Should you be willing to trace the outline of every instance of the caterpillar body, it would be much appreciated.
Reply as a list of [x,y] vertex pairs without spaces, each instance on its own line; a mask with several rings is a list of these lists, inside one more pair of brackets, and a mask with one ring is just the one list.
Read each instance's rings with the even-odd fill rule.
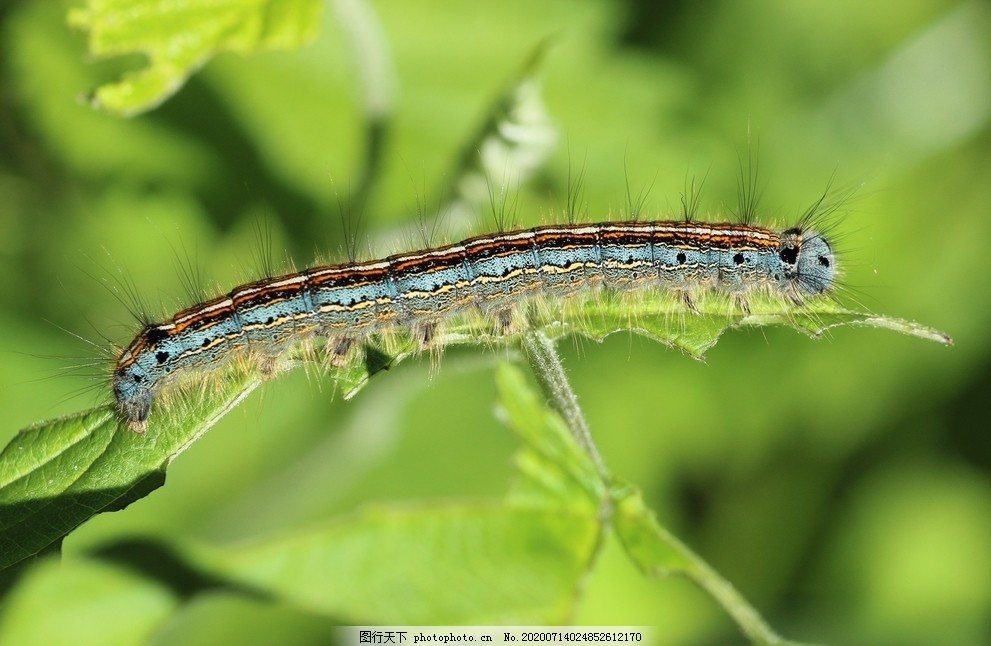
[[265,367],[299,343],[314,337],[323,337],[332,363],[342,364],[350,348],[370,334],[397,329],[409,331],[426,347],[445,320],[474,309],[491,318],[502,333],[510,332],[513,307],[531,297],[566,298],[584,290],[604,288],[620,290],[659,289],[681,295],[692,311],[692,295],[703,289],[727,294],[746,312],[748,294],[766,292],[797,303],[832,290],[836,277],[835,253],[824,235],[808,227],[808,217],[797,226],[783,231],[738,223],[703,223],[691,221],[621,221],[590,224],[551,225],[474,237],[454,244],[394,255],[380,260],[321,266],[242,285],[224,295],[179,312],[166,322],[147,325],[117,357],[112,379],[118,411],[134,430],[143,430],[154,399],[182,376],[218,370],[234,358],[248,357]]

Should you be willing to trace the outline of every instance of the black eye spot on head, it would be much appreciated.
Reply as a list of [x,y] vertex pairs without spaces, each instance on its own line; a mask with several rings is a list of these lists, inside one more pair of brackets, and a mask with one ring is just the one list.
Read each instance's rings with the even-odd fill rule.
[[687,259],[685,253],[681,252],[679,252],[676,257],[676,259],[679,264],[683,264],[685,263]]
[[819,264],[824,267],[829,267],[830,265],[830,261],[828,257],[824,256],[819,256],[818,259]]
[[152,328],[147,331],[146,336],[147,340],[151,343],[156,343],[162,340],[168,336],[166,332],[159,328]]
[[742,265],[745,261],[744,255],[741,253],[736,253],[733,258],[733,262],[737,265]]
[[787,264],[795,264],[797,260],[798,252],[798,247],[788,247],[781,250],[779,254],[782,261]]
[[157,352],[155,356],[158,364],[162,364],[166,362],[170,355],[168,352],[161,351]]

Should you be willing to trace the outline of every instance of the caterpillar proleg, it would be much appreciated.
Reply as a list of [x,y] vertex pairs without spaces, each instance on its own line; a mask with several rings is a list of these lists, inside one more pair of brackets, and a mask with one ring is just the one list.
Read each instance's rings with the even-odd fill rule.
[[461,242],[392,256],[379,260],[322,266],[238,286],[225,295],[185,309],[164,322],[147,325],[119,355],[113,374],[113,389],[119,413],[136,430],[143,429],[155,397],[185,375],[215,371],[237,357],[268,364],[301,343],[322,337],[333,364],[342,362],[349,349],[369,334],[399,330],[414,334],[427,347],[439,327],[452,318],[473,311],[490,318],[497,333],[510,333],[513,309],[532,298],[564,299],[589,290],[665,290],[682,297],[690,311],[696,295],[709,290],[727,295],[745,312],[749,296],[762,292],[795,304],[833,290],[837,271],[834,251],[825,236],[810,227],[808,216],[796,227],[778,231],[748,224],[683,221],[617,221],[588,224],[549,225],[474,237]]

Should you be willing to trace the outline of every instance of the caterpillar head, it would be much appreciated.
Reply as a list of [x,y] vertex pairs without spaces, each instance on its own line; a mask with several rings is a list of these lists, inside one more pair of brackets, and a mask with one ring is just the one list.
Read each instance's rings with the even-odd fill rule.
[[139,431],[143,430],[152,404],[151,378],[145,372],[138,362],[127,363],[124,359],[129,355],[125,354],[118,362],[118,367],[114,370],[112,382],[114,394],[119,412],[130,424],[133,429]]
[[827,240],[820,234],[811,230],[791,229],[782,233],[779,248],[779,255],[784,268],[784,277],[801,295],[818,295],[830,291],[833,287],[836,276],[835,255]]

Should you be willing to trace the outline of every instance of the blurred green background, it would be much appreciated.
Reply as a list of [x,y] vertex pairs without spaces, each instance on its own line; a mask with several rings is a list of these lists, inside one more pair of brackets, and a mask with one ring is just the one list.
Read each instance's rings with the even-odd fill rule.
[[[917,320],[953,335],[953,349],[874,329],[837,329],[817,343],[784,328],[730,332],[702,364],[631,335],[560,344],[566,365],[606,461],[617,475],[641,486],[660,520],[734,583],[779,632],[796,639],[867,644],[991,643],[991,437],[988,433],[990,297],[985,247],[991,236],[991,9],[986,2],[605,2],[564,0],[482,2],[375,2],[395,69],[396,96],[382,151],[382,174],[361,214],[364,235],[409,230],[404,247],[417,246],[417,199],[436,204],[461,152],[507,81],[543,37],[556,36],[542,68],[544,101],[561,135],[551,159],[518,196],[521,224],[554,221],[566,203],[568,167],[584,165],[590,218],[620,217],[628,190],[651,186],[646,206],[659,217],[674,216],[687,176],[706,177],[702,213],[727,219],[736,200],[739,157],[757,139],[768,222],[789,223],[822,191],[834,171],[840,184],[865,182],[838,227],[849,297],[880,313]],[[126,121],[92,110],[78,97],[142,63],[137,56],[98,63],[87,58],[84,35],[66,27],[67,2],[11,2],[0,10],[0,441],[32,422],[96,405],[107,393],[79,392],[101,379],[60,376],[67,367],[98,357],[76,334],[102,346],[129,341],[136,325],[106,285],[120,271],[158,315],[185,305],[181,268],[187,255],[213,292],[257,276],[258,222],[271,230],[277,265],[288,255],[299,266],[344,255],[340,205],[360,172],[365,140],[357,67],[333,10],[326,10],[316,41],[296,52],[217,57],[159,109]],[[495,419],[492,367],[503,352],[453,351],[433,376],[427,356],[381,376],[350,403],[333,396],[330,383],[298,370],[266,385],[171,466],[167,485],[122,512],[95,517],[65,540],[65,560],[132,534],[222,542],[254,538],[342,514],[371,501],[496,496],[505,490],[514,439]],[[577,623],[656,625],[658,643],[727,643],[741,640],[719,608],[684,580],[645,581],[611,541],[590,577],[574,618]],[[280,606],[215,594],[184,606],[168,619],[156,642],[215,643],[221,634],[248,643],[323,643],[328,632],[323,620]],[[46,620],[100,624],[106,598],[135,593],[104,570],[59,585],[58,603],[46,609]]]

